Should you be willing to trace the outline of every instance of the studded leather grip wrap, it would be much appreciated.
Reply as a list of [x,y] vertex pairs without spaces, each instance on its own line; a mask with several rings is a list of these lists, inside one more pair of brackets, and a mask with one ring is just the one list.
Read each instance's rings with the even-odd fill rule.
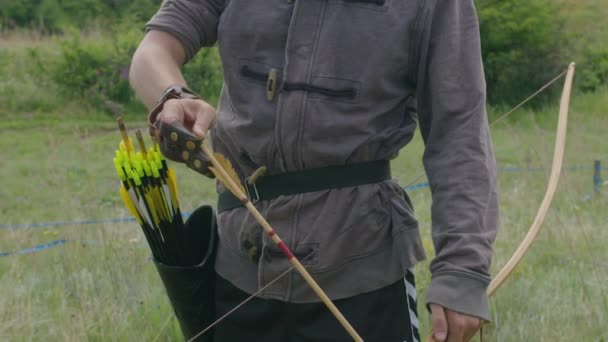
[[152,131],[159,144],[161,152],[167,159],[177,162],[186,164],[190,168],[203,175],[210,178],[215,178],[215,176],[209,169],[210,163],[204,155],[201,149],[203,141],[188,131],[182,124],[178,123],[167,124],[163,122],[157,121],[152,127]]

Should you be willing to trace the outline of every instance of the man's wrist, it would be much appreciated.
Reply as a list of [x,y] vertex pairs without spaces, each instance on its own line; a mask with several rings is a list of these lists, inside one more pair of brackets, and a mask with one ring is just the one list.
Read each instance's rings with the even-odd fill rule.
[[148,120],[149,124],[153,125],[156,121],[158,115],[162,110],[164,105],[168,100],[175,99],[200,99],[200,97],[185,85],[173,84],[165,89],[160,96],[156,104],[148,114]]
[[486,321],[491,321],[488,296],[486,292],[489,281],[467,274],[456,272],[450,272],[439,275],[433,277],[429,286],[426,297],[427,307],[431,303],[437,304],[453,311],[480,318]]

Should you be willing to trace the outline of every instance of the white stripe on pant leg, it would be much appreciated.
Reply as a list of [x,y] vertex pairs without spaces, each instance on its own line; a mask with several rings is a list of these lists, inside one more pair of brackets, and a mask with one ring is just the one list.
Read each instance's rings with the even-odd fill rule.
[[414,301],[416,301],[417,297],[417,295],[416,290],[412,284],[410,284],[406,279],[405,283],[406,287],[406,293],[411,296]]
[[418,329],[419,325],[419,322],[417,316],[415,312],[408,308],[409,310],[410,318],[412,326]]
[[[416,292],[414,286],[408,282],[406,277],[404,277],[404,282],[406,289],[406,301],[410,320],[412,341],[415,342],[419,342],[416,336],[418,335],[414,332],[419,330],[419,323],[416,312],[416,308],[412,308],[413,302],[415,302]],[[411,292],[414,295],[410,295]],[[412,271],[407,271],[410,272]]]
[[[412,323],[417,330],[419,329],[419,323],[417,315],[417,308],[415,307],[416,303],[417,293],[414,284],[408,282],[406,277],[404,277],[404,281],[406,289],[406,293],[408,302],[408,308],[410,312],[410,316]],[[413,272],[410,270],[407,271],[413,276]]]

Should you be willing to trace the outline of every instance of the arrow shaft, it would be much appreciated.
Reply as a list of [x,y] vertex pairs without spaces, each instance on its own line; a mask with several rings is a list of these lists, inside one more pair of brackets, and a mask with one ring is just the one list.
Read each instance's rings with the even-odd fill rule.
[[205,155],[215,168],[221,175],[217,178],[224,181],[228,184],[224,184],[235,196],[241,200],[264,230],[272,240],[282,251],[294,267],[312,289],[319,298],[326,306],[343,327],[353,339],[355,341],[362,342],[363,340],[331,300],[291,251],[267,221],[250,201],[247,196],[225,170],[221,164],[217,160],[211,151],[203,145],[200,146]]

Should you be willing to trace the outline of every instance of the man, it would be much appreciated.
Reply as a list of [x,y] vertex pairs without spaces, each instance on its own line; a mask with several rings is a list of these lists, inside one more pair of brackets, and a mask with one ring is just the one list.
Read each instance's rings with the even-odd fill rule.
[[[403,281],[410,268],[424,258],[416,220],[406,194],[388,173],[388,163],[411,139],[418,121],[425,144],[423,161],[433,195],[433,239],[437,257],[431,263],[432,280],[425,299],[432,313],[433,337],[439,341],[467,341],[490,316],[486,288],[489,282],[489,268],[498,221],[495,165],[485,110],[485,84],[481,57],[478,22],[472,0],[166,0],[148,24],[146,35],[134,56],[130,76],[133,88],[149,109],[162,103],[152,121],[179,122],[203,139],[210,128],[213,148],[231,160],[243,181],[263,165],[268,170],[258,182],[276,180],[272,195],[257,197],[255,186],[251,188],[252,200],[366,341],[419,341],[411,284]],[[272,283],[253,301],[227,317],[216,328],[215,341],[263,340],[268,341],[338,341],[350,339],[296,273],[278,278],[290,265],[244,208],[234,203],[220,186],[219,241],[216,264],[218,317],[259,289]],[[217,111],[209,104],[191,95],[179,70],[201,48],[218,43],[225,79]],[[332,183],[346,180],[352,185],[335,187]],[[293,181],[277,181],[285,176]]]

